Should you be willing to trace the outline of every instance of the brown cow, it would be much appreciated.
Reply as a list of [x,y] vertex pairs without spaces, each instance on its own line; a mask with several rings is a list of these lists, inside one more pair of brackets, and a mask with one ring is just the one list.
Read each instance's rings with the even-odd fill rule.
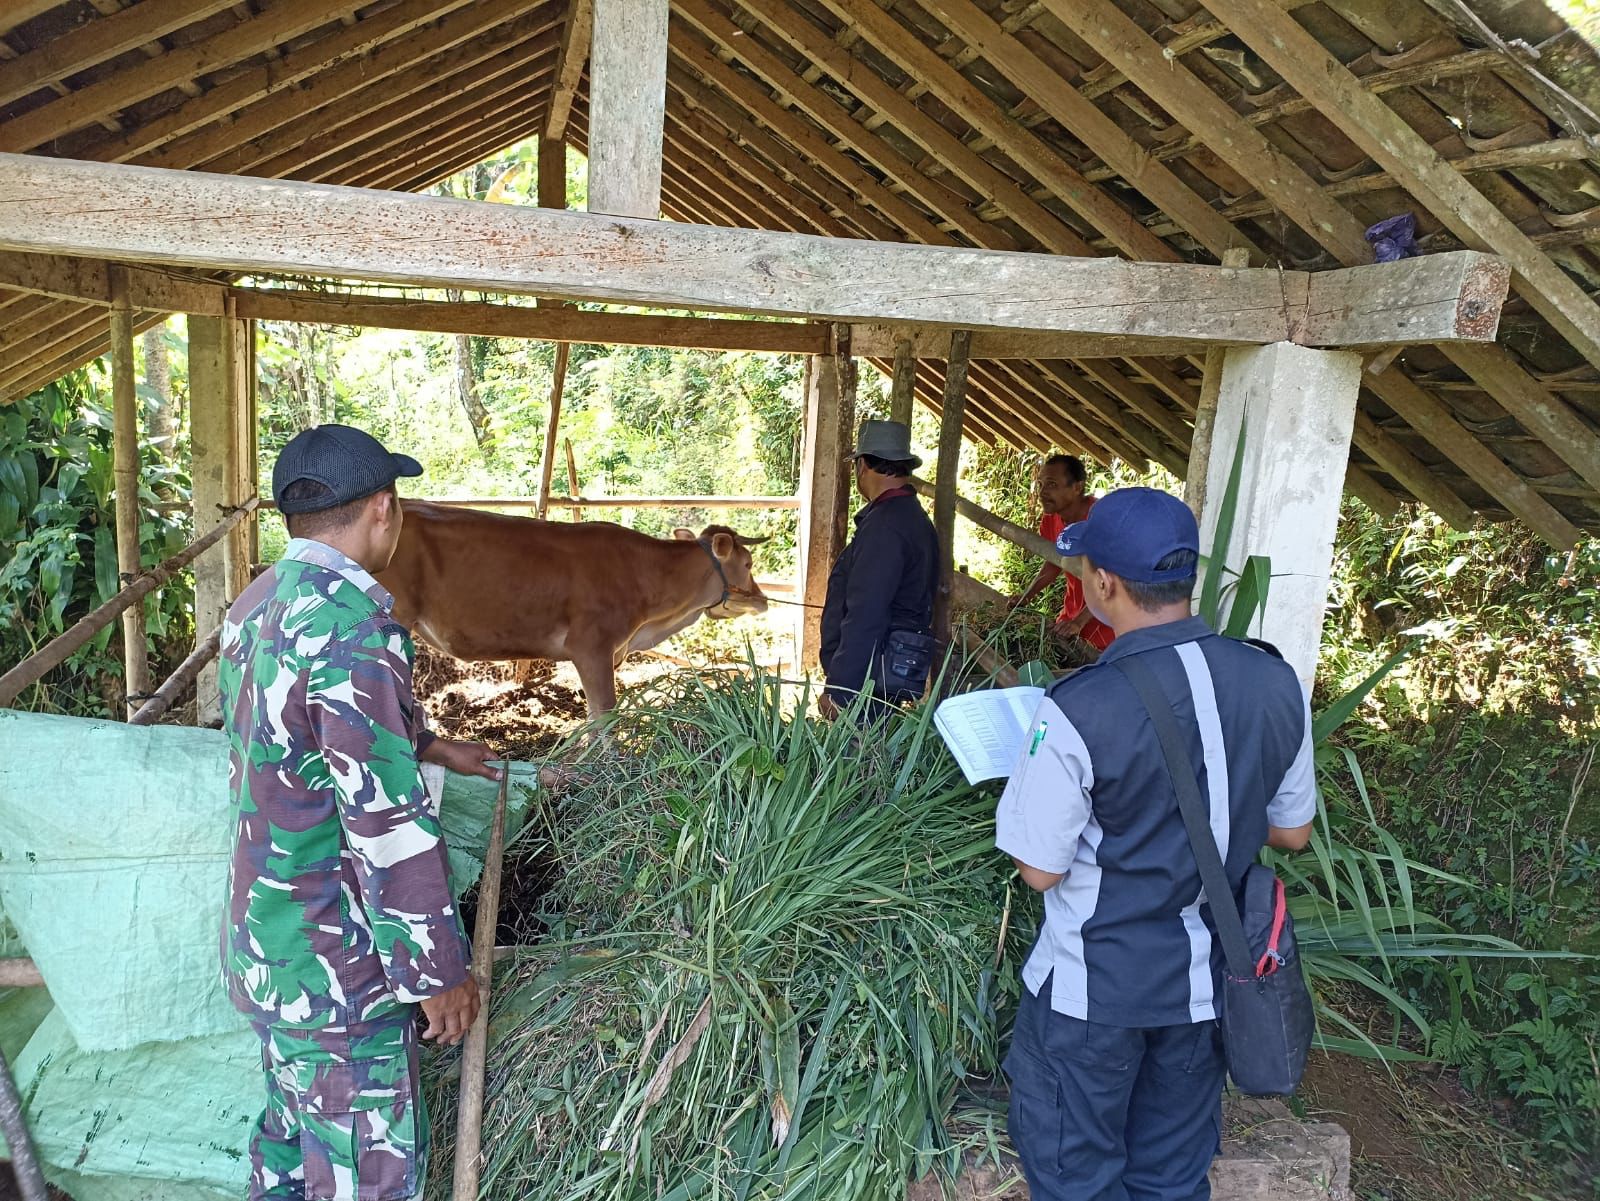
[[628,652],[650,648],[704,616],[724,618],[765,611],[768,602],[754,581],[749,546],[765,539],[745,539],[727,526],[710,525],[697,539],[690,529],[678,529],[673,539],[659,539],[610,523],[557,523],[407,499],[399,544],[390,565],[376,578],[395,595],[395,617],[430,645],[463,660],[572,660],[584,688],[591,718],[612,709],[616,702],[615,669]]

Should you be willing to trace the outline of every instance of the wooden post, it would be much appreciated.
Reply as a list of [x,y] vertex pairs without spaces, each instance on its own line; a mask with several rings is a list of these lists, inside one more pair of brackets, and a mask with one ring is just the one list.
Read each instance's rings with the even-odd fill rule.
[[460,1076],[460,1098],[451,1201],[477,1201],[482,1163],[480,1154],[488,1044],[488,1031],[505,837],[505,814],[510,773],[510,761],[500,763],[502,774],[479,888],[471,970],[479,992],[480,1007],[463,1045]]
[[957,488],[966,396],[966,384],[971,333],[967,330],[956,330],[951,337],[951,346],[947,361],[941,411],[941,429],[938,451],[933,520],[940,548],[940,573],[934,608],[934,634],[942,642],[948,644],[951,637],[951,595],[955,570],[953,540],[956,511]]
[[1243,456],[1237,506],[1224,564],[1237,571],[1250,555],[1270,557],[1272,577],[1264,621],[1252,634],[1275,644],[1309,690],[1315,675],[1332,563],[1334,541],[1361,380],[1361,356],[1355,352],[1315,350],[1285,343],[1228,350],[1221,377],[1215,428],[1207,474],[1213,482],[1201,520],[1200,546],[1207,552],[1212,545],[1222,496],[1237,451]]
[[669,0],[594,0],[590,62],[588,211],[655,220],[659,218],[667,56]]
[[912,418],[916,370],[916,361],[913,341],[908,336],[896,339],[890,411],[890,419],[910,426]]
[[[556,345],[552,382],[549,397],[549,408],[546,425],[536,516],[541,520],[546,519],[552,483],[560,415],[571,344],[563,342]],[[570,441],[568,445],[570,463]]]
[[[238,321],[225,317],[188,316],[189,347],[190,418],[192,505],[195,529],[211,528],[226,510],[238,502],[236,492],[241,477],[239,424],[241,411],[239,355],[241,341]],[[195,565],[195,629],[205,632],[221,624],[237,588],[247,581],[250,564],[245,554],[246,544],[237,526],[223,542],[222,553],[201,558]],[[208,725],[222,716],[215,661],[203,667],[196,684],[196,724]]]
[[[581,496],[575,458],[571,441],[568,437],[564,442],[568,487],[569,496],[575,501]],[[575,503],[570,511],[572,521],[576,523],[583,521],[583,508]]]
[[[113,392],[113,473],[115,485],[115,527],[119,579],[124,587],[140,572],[140,472],[138,416],[134,353],[134,315],[128,299],[126,274],[119,269],[111,270],[112,305],[110,317],[110,340]],[[138,709],[150,688],[144,603],[140,601],[123,611],[125,718]]]
[[[259,443],[259,394],[258,343],[260,334],[257,322],[253,320],[239,320],[244,351],[240,398],[241,461],[238,465],[238,499],[242,501],[257,496],[260,490]],[[260,562],[259,513],[258,509],[250,514],[242,528],[242,545],[239,561],[243,573],[238,585],[239,592],[249,584],[256,564]]]
[[801,501],[799,567],[801,600],[805,603],[800,648],[802,666],[808,670],[818,667],[821,635],[821,607],[825,601],[828,575],[844,543],[836,538],[835,503],[842,482],[846,487],[854,476],[844,458],[848,447],[849,427],[840,420],[836,374],[822,356],[810,356],[805,369],[805,418]]
[[[557,442],[565,379],[570,356],[570,343],[560,342],[556,346],[545,434],[536,517],[546,520],[554,472]],[[536,185],[538,206],[546,208],[566,208],[566,143],[556,138],[541,137],[538,146]],[[573,14],[586,5],[584,0],[575,0]],[[540,302],[542,307],[551,302]]]
[[[228,481],[227,506],[236,505],[256,494],[256,406],[254,340],[254,322],[230,318],[226,322],[225,334],[229,341],[227,366],[231,376],[229,384],[231,430],[233,442]],[[248,586],[258,556],[251,542],[256,520],[253,515],[231,531],[224,545],[224,558],[227,575],[227,595],[230,602]]]
[[[1221,348],[1212,348],[1206,352],[1200,393],[1194,419],[1184,496],[1186,502],[1198,518],[1204,510],[1208,467],[1225,351]],[[1248,250],[1235,248],[1224,251],[1221,262],[1224,267],[1248,267]]]
[[[849,324],[834,324],[831,336],[832,351],[829,357],[829,367],[833,374],[839,425],[842,437],[851,445],[856,426],[857,379],[857,365],[852,353],[852,332]],[[854,490],[854,472],[841,470],[837,477],[833,502],[833,559],[840,555],[850,536],[850,519]]]

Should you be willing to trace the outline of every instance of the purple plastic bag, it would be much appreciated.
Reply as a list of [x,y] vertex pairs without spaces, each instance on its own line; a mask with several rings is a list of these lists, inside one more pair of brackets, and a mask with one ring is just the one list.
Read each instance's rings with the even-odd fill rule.
[[1373,246],[1375,263],[1384,263],[1421,255],[1421,250],[1417,243],[1415,233],[1416,217],[1411,213],[1405,213],[1379,221],[1365,231],[1365,239]]

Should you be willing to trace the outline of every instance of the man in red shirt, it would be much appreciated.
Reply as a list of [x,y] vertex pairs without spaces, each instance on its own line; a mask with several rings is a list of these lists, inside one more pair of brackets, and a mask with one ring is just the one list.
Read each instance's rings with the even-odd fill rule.
[[[1087,519],[1096,498],[1086,493],[1086,468],[1078,457],[1057,453],[1047,459],[1039,470],[1038,487],[1043,511],[1039,528],[1039,534],[1053,545],[1065,526]],[[1111,629],[1094,618],[1087,608],[1079,579],[1067,571],[1062,609],[1054,627],[1055,634],[1064,641],[1080,639],[1097,653],[1109,646],[1115,635]],[[1064,573],[1063,569],[1055,563],[1045,563],[1025,590],[1009,602],[1011,610],[1025,606]]]

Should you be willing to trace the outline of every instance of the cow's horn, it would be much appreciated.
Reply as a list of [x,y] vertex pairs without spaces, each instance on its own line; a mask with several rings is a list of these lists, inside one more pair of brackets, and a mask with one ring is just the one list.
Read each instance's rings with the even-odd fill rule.
[[771,536],[751,537],[747,537],[739,534],[735,534],[736,543],[743,547],[748,547],[760,544],[770,540]]

